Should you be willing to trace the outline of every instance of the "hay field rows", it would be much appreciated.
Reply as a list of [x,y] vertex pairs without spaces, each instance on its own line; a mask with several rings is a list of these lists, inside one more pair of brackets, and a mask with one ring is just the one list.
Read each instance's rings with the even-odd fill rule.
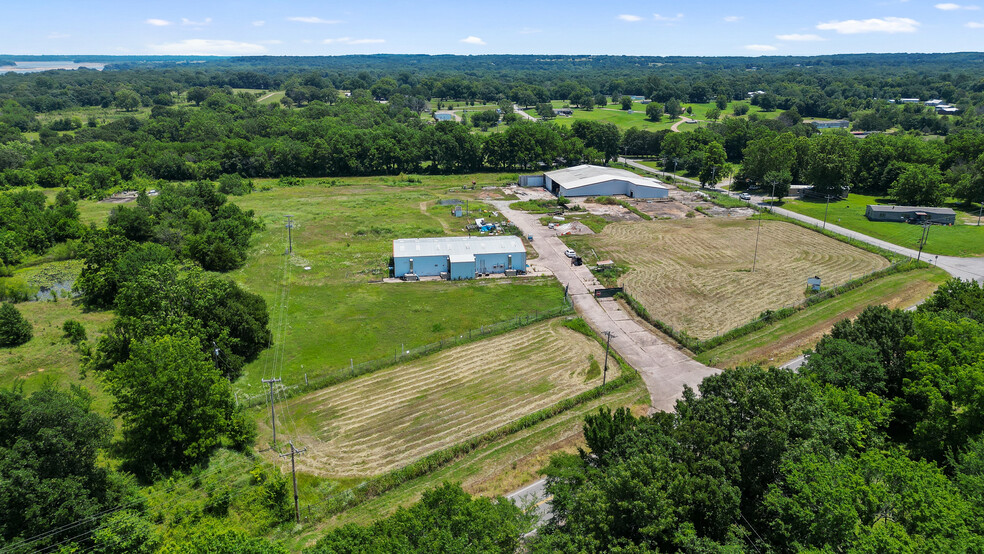
[[[558,319],[529,326],[503,335],[456,348],[346,382],[290,401],[290,408],[297,425],[297,438],[309,451],[297,461],[303,471],[335,477],[373,475],[400,467],[425,455],[500,426],[600,384],[601,373],[589,377],[590,357],[603,363],[604,349],[596,342],[568,328]],[[619,370],[610,367],[609,379],[616,378]]]
[[889,265],[885,258],[788,223],[767,220],[762,222],[755,272],[751,272],[758,220],[700,219],[612,224],[589,240],[592,246],[633,268],[619,280],[655,317],[700,339],[708,339],[754,319],[763,311],[796,304],[803,301],[808,278],[819,274],[825,287],[834,286]]

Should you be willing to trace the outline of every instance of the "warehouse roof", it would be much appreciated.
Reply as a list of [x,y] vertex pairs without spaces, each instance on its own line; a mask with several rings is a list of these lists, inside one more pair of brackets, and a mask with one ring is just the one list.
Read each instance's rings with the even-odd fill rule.
[[520,252],[525,252],[525,248],[520,238],[516,236],[485,236],[481,237],[448,237],[397,239],[393,240],[393,257],[399,257],[452,256]]
[[660,181],[652,178],[642,177],[629,171],[620,169],[590,165],[579,165],[573,167],[552,171],[545,174],[553,181],[567,189],[571,189],[595,184],[611,180],[620,180],[630,182],[637,185],[664,189],[668,188]]
[[939,215],[955,215],[955,212],[949,208],[926,207],[912,206],[896,206],[874,205],[869,205],[868,208],[875,212],[913,212],[918,211],[927,213],[931,213]]

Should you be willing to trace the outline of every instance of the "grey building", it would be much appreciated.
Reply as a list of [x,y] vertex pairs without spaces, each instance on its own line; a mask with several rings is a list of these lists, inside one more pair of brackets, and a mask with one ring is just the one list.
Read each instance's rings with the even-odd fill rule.
[[872,221],[886,221],[916,223],[928,222],[933,224],[950,225],[955,223],[955,213],[952,209],[946,208],[907,206],[897,206],[867,205],[865,216]]
[[817,129],[834,128],[842,128],[847,129],[849,126],[849,120],[804,120],[803,124],[813,124]]
[[571,197],[602,196],[623,195],[634,198],[667,198],[669,194],[668,187],[659,180],[640,176],[627,170],[591,165],[580,165],[545,173],[543,186],[558,196]]
[[401,278],[407,275],[426,276],[438,276],[443,274],[451,280],[471,279],[480,274],[505,273],[524,273],[526,269],[526,251],[521,239],[515,236],[482,236],[480,237],[446,237],[397,239],[393,241],[394,277]]

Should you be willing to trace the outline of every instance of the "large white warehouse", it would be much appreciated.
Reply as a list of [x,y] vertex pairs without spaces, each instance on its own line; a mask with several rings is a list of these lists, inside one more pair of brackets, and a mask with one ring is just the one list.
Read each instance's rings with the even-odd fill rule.
[[591,165],[580,165],[545,173],[543,186],[558,196],[573,197],[624,195],[633,198],[667,198],[669,194],[667,186],[659,180],[640,176],[627,170]]

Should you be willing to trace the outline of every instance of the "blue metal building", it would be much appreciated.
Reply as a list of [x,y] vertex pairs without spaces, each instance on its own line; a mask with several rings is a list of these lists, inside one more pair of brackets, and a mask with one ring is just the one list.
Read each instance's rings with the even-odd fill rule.
[[450,280],[471,279],[477,275],[512,272],[523,273],[526,268],[526,252],[521,239],[515,236],[485,236],[483,237],[448,237],[399,239],[393,240],[394,277],[401,278],[409,274],[419,276],[438,276],[444,273]]

